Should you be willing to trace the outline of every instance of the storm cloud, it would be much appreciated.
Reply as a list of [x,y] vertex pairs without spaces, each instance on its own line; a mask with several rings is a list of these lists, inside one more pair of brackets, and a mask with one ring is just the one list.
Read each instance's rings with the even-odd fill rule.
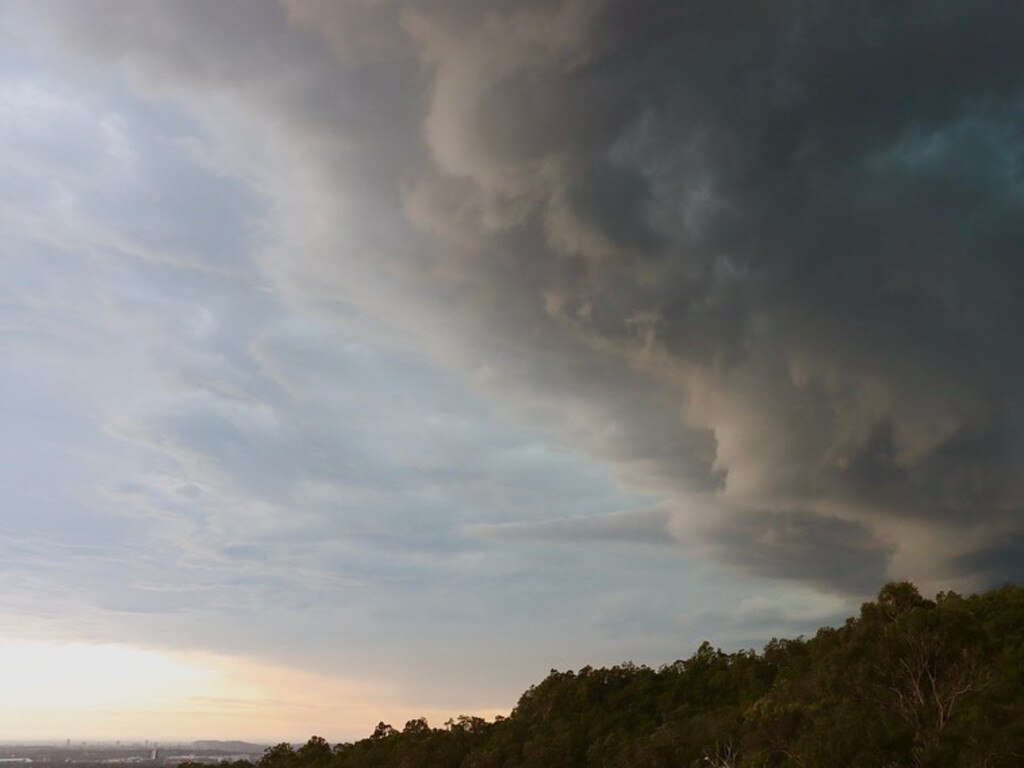
[[280,6],[139,3],[127,14],[96,1],[48,11],[63,45],[123,64],[141,86],[172,94],[209,119],[212,91],[229,91],[271,143],[266,162],[313,168],[303,185],[266,191],[278,220],[279,246],[261,256],[262,271],[275,289],[344,325],[356,314],[394,344],[417,346],[514,420],[607,463],[623,486],[653,496],[672,513],[668,529],[683,544],[746,571],[860,592],[891,576],[973,583],[1008,574],[1006,546],[1022,536],[1024,436],[1020,400],[1024,217],[1024,48],[1018,44],[1023,11],[1005,3],[615,3],[586,0],[524,3],[288,2]]
[[427,256],[394,254],[416,283],[445,297],[442,315],[458,318],[436,353],[510,412],[609,463],[623,484],[662,496],[673,509],[677,536],[747,570],[861,590],[890,576],[971,581],[994,572],[971,552],[1002,552],[1024,524],[1020,396],[1022,310],[1024,53],[1018,41],[1022,12],[1002,4],[609,3],[572,2],[496,5],[470,12],[461,4],[370,4],[344,10],[292,1],[294,17],[321,30],[344,68],[366,54],[344,36],[349,24],[375,23],[384,42],[368,60],[404,62],[413,50],[423,64],[422,153],[398,178],[410,222],[435,240]]
[[[22,167],[12,198],[42,200],[40,218],[17,226],[60,251],[72,240],[134,260],[123,288],[96,301],[124,327],[162,307],[139,350],[170,394],[122,413],[105,428],[160,463],[131,483],[103,482],[105,496],[189,534],[180,569],[204,562],[203,595],[226,583],[259,610],[304,579],[319,585],[380,583],[452,556],[476,557],[497,543],[637,544],[637,557],[696,556],[741,575],[786,580],[858,597],[892,577],[961,587],[1019,578],[1024,538],[1024,420],[1021,400],[1024,312],[1024,11],[1008,3],[439,1],[109,2],[90,0],[5,7],[8,28],[72,64],[114,69],[157,118],[173,104],[207,133],[169,130],[159,146],[124,144],[123,125],[65,108],[82,142],[108,147],[101,167],[75,170],[81,221],[104,221],[107,230],[76,226],[63,197]],[[39,150],[35,170],[90,155],[61,136]],[[621,498],[591,476],[567,452],[579,452],[609,469]],[[151,207],[137,178],[159,177],[166,196]],[[169,160],[177,152],[204,170],[198,182]],[[190,602],[155,588],[138,601]],[[525,576],[515,600],[530,603],[535,583]],[[277,561],[280,579],[254,564]],[[138,583],[160,581],[148,564]],[[24,93],[12,102],[42,108]]]

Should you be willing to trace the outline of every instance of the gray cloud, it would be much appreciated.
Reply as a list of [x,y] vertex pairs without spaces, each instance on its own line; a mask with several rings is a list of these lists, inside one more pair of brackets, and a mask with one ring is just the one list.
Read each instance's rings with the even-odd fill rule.
[[[995,4],[954,4],[945,8],[786,4],[754,7],[733,3],[648,4],[640,15],[623,4],[569,2],[496,11],[484,21],[471,22],[422,7],[406,12],[405,25],[433,75],[423,129],[435,169],[407,185],[412,219],[441,240],[443,268],[424,272],[480,330],[459,343],[501,349],[504,360],[479,352],[503,379],[480,386],[528,414],[540,402],[562,403],[572,415],[543,411],[550,429],[611,463],[625,482],[696,501],[703,530],[718,555],[756,572],[866,591],[890,570],[916,569],[922,578],[976,576],[950,543],[931,552],[934,570],[920,568],[916,541],[896,532],[909,519],[922,530],[975,535],[1019,510],[1022,437],[1015,383],[1021,375],[1020,314],[1021,171],[1022,55],[1012,32],[1020,13]],[[800,515],[756,512],[799,505]]]
[[[1009,583],[1019,583],[1024,575],[1024,567],[1022,563],[1021,552],[1024,547],[1024,538],[1015,527],[1010,535],[991,537],[988,542],[960,558],[956,565],[967,573],[981,573],[986,583],[997,586]],[[1017,511],[1015,518],[1021,512]]]
[[591,515],[523,523],[476,524],[467,528],[466,532],[472,536],[509,540],[570,543],[611,542],[662,545],[676,542],[669,528],[670,514],[667,510],[655,508],[638,512],[616,513],[605,515]]
[[[539,430],[608,464],[622,487],[663,499],[673,536],[740,571],[863,593],[890,575],[936,580],[986,580],[1008,555],[990,540],[1019,541],[1021,497],[1021,309],[1023,54],[1017,38],[1021,12],[993,2],[899,7],[878,4],[620,3],[331,3],[291,0],[283,4],[136,3],[128,14],[99,3],[54,4],[25,13],[76,55],[118,64],[138,91],[175,99],[222,140],[225,169],[251,182],[267,207],[252,279],[279,301],[452,371],[471,394],[487,396],[502,417]],[[443,519],[442,503],[424,503],[440,486],[466,502],[465,515],[446,524],[501,536],[648,537],[645,517],[613,525],[557,519],[584,514],[568,492],[520,521],[548,479],[534,464],[512,474],[520,485],[474,481],[493,469],[478,447],[491,439],[459,428],[459,387],[421,398],[422,369],[389,363],[374,371],[322,341],[235,333],[268,307],[254,300],[221,317],[207,344],[154,346],[166,375],[192,394],[132,422],[138,442],[200,469],[194,487],[246,488],[263,503],[289,506],[299,499],[330,525],[359,525],[322,499],[341,488],[354,506],[383,481],[402,499],[378,514],[392,524],[414,508]],[[240,215],[228,194],[210,194],[217,216],[193,211],[170,170],[157,168],[182,216],[200,221],[195,241],[166,234],[147,246],[225,253],[217,268],[244,271],[248,260],[218,246],[216,219]],[[431,412],[442,414],[448,430],[413,444],[417,471],[399,476],[383,457],[397,455],[399,426],[429,426]],[[373,423],[332,384],[351,375],[394,404],[394,424]],[[162,326],[155,337],[176,340],[181,331]],[[519,500],[496,510],[487,496]]]
[[874,589],[885,574],[888,556],[885,545],[864,526],[852,521],[829,519],[812,512],[751,510],[732,517],[727,524],[713,529],[705,541],[715,555],[728,561],[753,574],[799,579],[826,589],[836,587],[854,594],[865,594]]
[[[1021,508],[1018,326],[1020,314],[1022,52],[1014,34],[1020,12],[998,4],[954,3],[941,8],[827,4],[653,3],[640,12],[626,4],[571,0],[557,4],[355,3],[343,6],[296,0],[245,12],[242,28],[203,4],[141,4],[113,35],[76,11],[61,23],[82,49],[120,60],[138,80],[178,94],[200,115],[207,88],[229,89],[236,101],[284,126],[270,141],[308,174],[319,214],[269,194],[275,216],[306,221],[315,241],[280,223],[280,247],[261,261],[276,288],[299,302],[340,301],[423,348],[515,419],[537,426],[607,462],[627,486],[665,497],[694,543],[730,541],[730,547],[704,547],[744,569],[853,588],[824,552],[863,554],[858,590],[891,572],[927,578],[978,577],[964,551]],[[799,526],[759,509],[801,509]],[[762,527],[777,529],[766,551]],[[928,565],[916,542],[928,540]]]

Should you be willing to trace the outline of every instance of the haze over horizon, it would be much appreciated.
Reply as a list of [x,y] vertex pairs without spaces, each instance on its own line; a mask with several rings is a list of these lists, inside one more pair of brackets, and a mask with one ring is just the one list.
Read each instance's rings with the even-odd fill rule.
[[505,712],[550,669],[631,661],[656,665],[689,655],[703,639],[734,650],[840,621],[888,580],[911,579],[927,594],[1021,581],[1024,558],[1024,341],[1024,6],[991,2],[906,3],[541,0],[221,0],[0,0],[0,394],[3,512],[0,516],[0,739],[237,738],[263,742],[365,737],[376,722]]

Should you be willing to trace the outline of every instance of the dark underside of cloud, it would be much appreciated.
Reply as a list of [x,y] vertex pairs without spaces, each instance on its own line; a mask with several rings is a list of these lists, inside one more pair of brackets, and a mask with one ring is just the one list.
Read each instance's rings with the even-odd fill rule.
[[[400,290],[434,297],[435,318],[409,320],[410,333],[435,334],[435,356],[514,415],[607,462],[624,484],[664,498],[674,535],[747,572],[799,579],[841,590],[868,591],[889,575],[982,580],[1018,578],[1024,531],[1024,417],[1020,395],[1024,361],[1024,6],[1001,2],[598,2],[285,2],[291,33],[300,28],[331,50],[330,65],[317,58],[303,92],[283,87],[288,73],[248,58],[253,45],[219,45],[238,67],[204,68],[198,58],[182,77],[241,83],[263,109],[279,109],[345,189],[363,192],[365,237],[398,287],[394,296],[337,296],[350,313],[404,310]],[[203,26],[211,6],[183,3],[175,11],[182,33],[235,37],[233,29]],[[292,255],[295,268],[346,276],[354,248],[343,254]],[[617,522],[611,531],[592,525],[582,537],[659,536],[651,528]],[[403,227],[426,246],[407,254],[373,238]],[[119,56],[142,56],[127,39],[96,35]],[[330,147],[330,136],[346,136],[344,150]],[[562,535],[556,524],[529,535]]]
[[[751,571],[863,591],[883,579],[892,553],[919,561],[917,534],[938,541],[930,575],[1020,577],[1004,566],[1019,532],[993,546],[986,539],[1021,527],[1022,420],[1024,189],[1024,53],[1019,37],[1024,11],[1000,3],[670,3],[548,4],[495,17],[456,44],[420,16],[415,28],[437,70],[426,133],[442,171],[418,189],[421,196],[461,195],[460,202],[423,206],[469,286],[501,286],[482,313],[492,335],[513,335],[527,358],[551,348],[528,382],[544,396],[580,391],[613,438],[584,433],[580,440],[620,468],[625,479],[707,499],[700,526],[712,552]],[[590,373],[613,357],[630,372],[620,378]]]

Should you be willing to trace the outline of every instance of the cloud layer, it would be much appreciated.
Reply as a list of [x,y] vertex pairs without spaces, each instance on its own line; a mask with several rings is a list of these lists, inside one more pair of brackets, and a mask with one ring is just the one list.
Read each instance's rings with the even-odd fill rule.
[[[1022,12],[1000,3],[819,3],[388,0],[247,2],[51,2],[3,6],[2,103],[3,348],[12,370],[0,385],[11,416],[2,450],[23,469],[1,478],[12,506],[2,524],[7,571],[21,584],[0,607],[10,616],[54,618],[87,604],[92,635],[109,640],[112,624],[148,641],[346,664],[436,687],[402,637],[418,636],[451,674],[489,642],[483,627],[522,644],[520,669],[572,660],[581,621],[603,639],[591,656],[666,654],[700,622],[739,642],[815,623],[892,577],[963,588],[1018,578],[1024,528],[1024,425],[1020,399],[1024,221],[1024,51],[1018,43]],[[695,582],[715,578],[717,595],[749,596],[742,612],[725,613]],[[542,623],[549,634],[531,641],[523,627]],[[686,582],[666,596],[651,584]]]
[[449,352],[477,386],[510,409],[609,463],[623,482],[672,500],[678,537],[754,572],[858,590],[897,574],[923,579],[1014,578],[1013,570],[971,567],[992,546],[994,561],[1021,523],[1020,305],[1021,181],[1022,55],[1013,32],[1020,12],[984,3],[908,9],[875,5],[698,3],[626,4],[570,1],[468,11],[461,5],[370,4],[340,11],[315,4],[290,3],[295,18],[323,30],[343,66],[362,54],[343,31],[373,23],[394,63],[416,51],[428,73],[422,119],[424,160],[402,170],[405,209],[413,223],[438,241],[433,255],[402,261],[419,281],[444,295],[463,325]]

